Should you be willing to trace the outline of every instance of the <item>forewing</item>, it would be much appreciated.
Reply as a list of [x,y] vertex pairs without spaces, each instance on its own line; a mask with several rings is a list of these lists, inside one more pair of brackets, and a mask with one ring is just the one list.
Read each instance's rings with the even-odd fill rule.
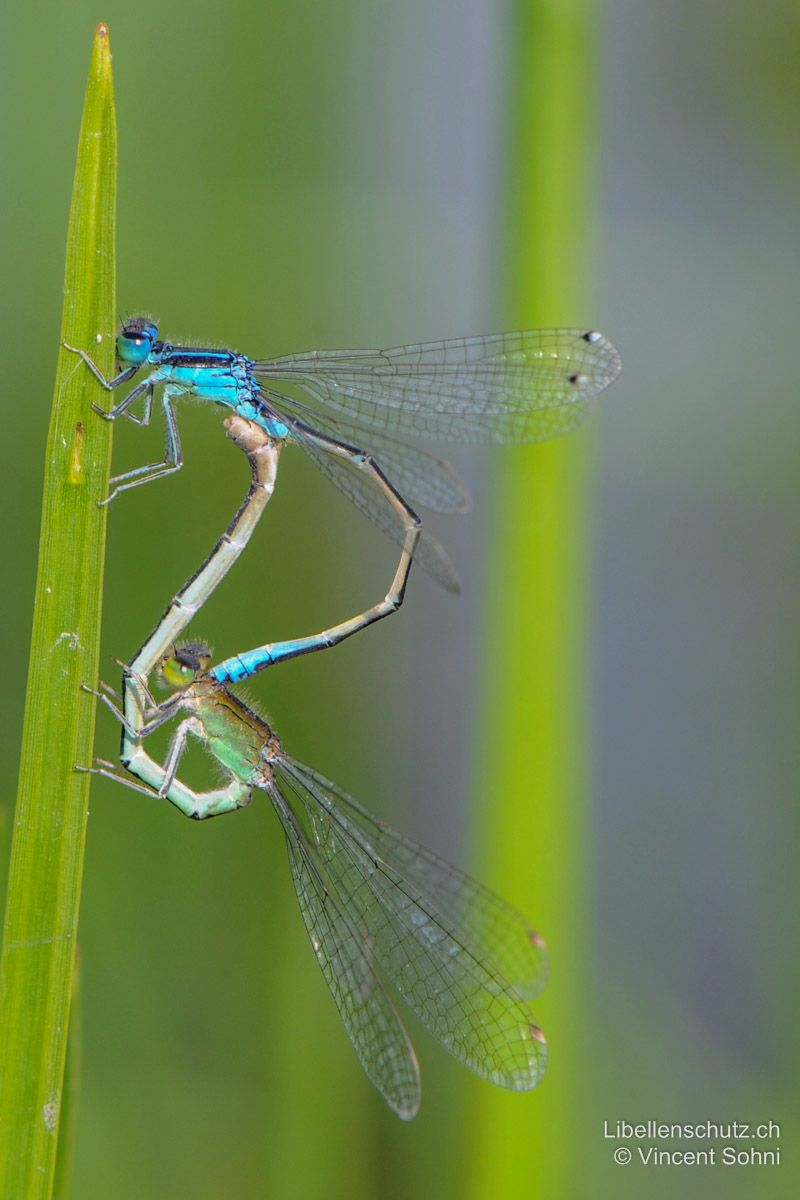
[[403,1119],[412,1119],[418,1110],[420,1098],[419,1069],[412,1045],[397,1013],[373,968],[369,936],[354,912],[341,909],[328,876],[329,862],[313,841],[309,841],[278,786],[273,784],[268,790],[286,834],[291,871],[301,912],[318,962],[336,1004],[343,1023],[365,1072],[393,1110]]
[[314,351],[254,363],[254,370],[261,378],[300,386],[318,410],[341,413],[360,428],[459,441],[524,442],[544,440],[571,431],[584,419],[595,396],[613,380],[622,368],[619,354],[609,340],[595,331],[560,329],[484,335],[377,350],[355,351]]
[[[512,1090],[528,1090],[539,1082],[547,1060],[544,1039],[524,998],[500,972],[485,942],[490,925],[482,917],[461,919],[469,891],[454,885],[455,873],[445,882],[440,859],[429,881],[421,857],[412,865],[401,856],[383,853],[394,846],[394,839],[373,837],[374,823],[360,821],[364,810],[327,779],[285,756],[274,767],[286,800],[315,835],[316,851],[323,859],[339,907],[368,932],[374,960],[426,1026],[457,1058],[482,1077]],[[516,955],[501,950],[513,963]]]

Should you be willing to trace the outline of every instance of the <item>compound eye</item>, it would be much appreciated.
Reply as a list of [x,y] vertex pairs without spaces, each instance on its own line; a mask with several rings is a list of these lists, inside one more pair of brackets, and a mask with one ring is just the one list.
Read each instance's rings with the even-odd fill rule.
[[199,673],[206,670],[211,665],[211,649],[203,643],[187,642],[176,647],[168,658],[164,662],[163,667],[164,671],[168,671],[175,678],[181,677],[191,683]]
[[161,663],[161,678],[166,686],[183,689],[192,683],[197,671],[174,655],[170,655]]
[[140,337],[132,338],[121,335],[117,340],[117,355],[121,361],[131,364],[142,364],[146,359],[150,350],[150,344]]
[[134,365],[140,365],[144,363],[151,351],[157,335],[157,327],[149,320],[145,318],[137,318],[130,321],[123,326],[117,339],[117,355],[121,361]]

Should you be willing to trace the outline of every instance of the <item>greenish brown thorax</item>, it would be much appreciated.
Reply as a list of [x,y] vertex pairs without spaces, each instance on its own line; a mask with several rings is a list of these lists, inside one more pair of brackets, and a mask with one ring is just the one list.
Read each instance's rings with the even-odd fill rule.
[[269,762],[281,749],[279,740],[266,721],[218,682],[207,676],[200,676],[185,691],[181,707],[196,717],[203,727],[208,752],[237,778],[258,782],[254,777],[269,773]]

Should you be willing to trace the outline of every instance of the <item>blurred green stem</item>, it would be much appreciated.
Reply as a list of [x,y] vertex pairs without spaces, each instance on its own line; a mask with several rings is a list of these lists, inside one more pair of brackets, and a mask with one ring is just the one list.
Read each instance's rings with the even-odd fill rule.
[[[44,1200],[52,1195],[58,1139],[87,818],[90,775],[75,772],[74,765],[92,760],[95,702],[81,691],[82,682],[97,680],[106,517],[96,500],[107,493],[111,451],[111,428],[92,414],[89,403],[99,389],[76,356],[60,350],[46,455],[39,556],[18,795],[15,816],[0,978],[0,1196],[12,1200]],[[105,24],[96,29],[82,122],[69,223],[61,340],[89,347],[105,370],[113,366],[113,342],[110,336],[114,319],[114,240],[116,180],[116,134],[109,35]]]
[[[581,1155],[575,1144],[590,1063],[584,1056],[587,989],[586,906],[586,654],[587,470],[581,436],[504,454],[494,499],[495,551],[490,562],[485,666],[477,776],[483,803],[476,833],[482,856],[477,870],[530,917],[551,946],[552,978],[535,1010],[548,1038],[551,1063],[536,1093],[525,1097],[481,1089],[475,1100],[464,1191],[470,1197],[566,1197],[587,1195],[581,1176]],[[509,206],[504,261],[514,263],[506,280],[512,327],[592,324],[587,308],[585,239],[592,193],[591,5],[585,0],[522,0],[516,9],[514,87],[509,155]]]

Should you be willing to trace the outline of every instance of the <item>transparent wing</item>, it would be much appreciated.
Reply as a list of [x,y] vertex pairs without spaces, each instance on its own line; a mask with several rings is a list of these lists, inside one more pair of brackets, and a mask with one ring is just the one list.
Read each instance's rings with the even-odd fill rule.
[[546,1063],[545,1041],[525,1000],[500,971],[490,942],[493,923],[506,941],[497,952],[500,959],[513,963],[515,971],[525,977],[541,974],[543,950],[527,940],[530,968],[520,964],[521,939],[503,912],[502,902],[490,906],[487,892],[432,855],[377,826],[356,803],[326,778],[283,755],[274,765],[279,787],[297,822],[313,832],[314,854],[322,862],[338,907],[367,932],[374,961],[437,1039],[471,1070],[494,1083],[513,1090],[528,1090],[538,1083]]
[[[348,351],[314,351],[255,362],[253,370],[262,378],[299,386],[318,410],[338,412],[363,429],[460,441],[524,442],[547,439],[571,431],[584,418],[594,397],[616,377],[621,368],[620,356],[608,338],[594,331],[559,329],[485,335],[378,350]],[[286,397],[289,413],[296,402]]]
[[[397,513],[381,493],[375,483],[345,458],[329,453],[303,436],[300,429],[297,439],[318,468],[343,494],[385,534],[399,546],[403,546],[405,531]],[[455,593],[460,591],[459,579],[451,560],[439,542],[423,526],[413,559],[449,591]]]
[[[307,405],[291,401],[294,412],[304,421],[343,444],[351,445],[371,454],[397,489],[410,503],[446,513],[466,513],[471,507],[470,495],[454,467],[446,460],[410,444],[395,436],[374,430],[367,431],[340,416],[312,409]],[[282,407],[287,398],[268,390],[269,397],[276,401],[276,407]],[[368,446],[361,446],[365,436]]]
[[[365,838],[365,844],[378,851],[384,861],[391,864],[396,873],[413,882],[427,898],[428,906],[453,929],[458,929],[477,956],[492,964],[492,968],[522,997],[530,999],[540,994],[546,984],[549,972],[549,960],[544,940],[523,915],[496,894],[427,848],[379,821],[351,797],[336,788],[336,798],[340,813],[352,834]],[[317,780],[320,787],[328,782],[306,767],[306,774]]]
[[[413,504],[429,508],[437,512],[459,514],[469,512],[471,505],[470,495],[456,470],[447,460],[385,434],[372,431],[369,435],[370,451],[400,493]],[[347,440],[352,443],[358,436],[359,431],[354,427],[347,434]]]
[[420,1100],[419,1070],[413,1047],[398,1015],[373,968],[367,935],[354,918],[358,915],[344,912],[339,908],[326,871],[327,862],[308,842],[278,788],[273,785],[269,792],[286,834],[290,865],[300,908],[318,962],[335,1001],[343,1023],[367,1076],[401,1119],[411,1119],[417,1114]]

